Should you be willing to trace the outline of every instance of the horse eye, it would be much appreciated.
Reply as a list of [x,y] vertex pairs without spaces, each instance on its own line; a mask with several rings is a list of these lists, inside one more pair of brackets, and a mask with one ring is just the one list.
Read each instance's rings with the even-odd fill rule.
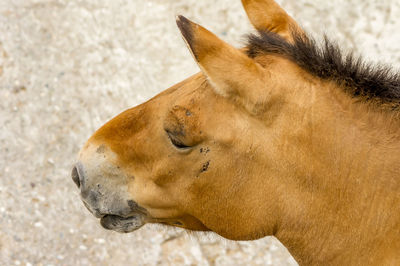
[[181,149],[186,149],[192,147],[187,145],[186,145],[180,140],[175,137],[172,133],[167,130],[166,131],[168,136],[171,142],[176,148]]

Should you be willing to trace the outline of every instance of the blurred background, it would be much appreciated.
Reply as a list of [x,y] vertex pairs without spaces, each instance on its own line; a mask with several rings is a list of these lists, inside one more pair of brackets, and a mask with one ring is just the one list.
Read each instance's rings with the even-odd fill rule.
[[[150,98],[199,70],[181,38],[175,23],[175,15],[182,14],[208,28],[227,41],[239,47],[243,44],[244,35],[252,30],[239,0],[148,0],[144,1],[110,0],[0,0],[0,265],[297,265],[285,248],[275,239],[270,237],[250,242],[232,242],[212,234],[192,235],[180,230],[154,225],[147,225],[138,231],[130,234],[120,234],[102,229],[97,221],[84,207],[79,198],[78,192],[70,177],[70,171],[80,148],[93,132],[113,116]],[[277,0],[307,30],[317,36],[326,33],[334,39],[346,50],[350,49],[372,61],[381,62],[400,68],[400,2],[396,0],[313,0]]]

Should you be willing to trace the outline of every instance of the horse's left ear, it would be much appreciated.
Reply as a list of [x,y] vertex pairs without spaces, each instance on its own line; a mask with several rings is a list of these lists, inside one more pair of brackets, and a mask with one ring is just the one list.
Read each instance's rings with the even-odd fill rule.
[[265,86],[265,77],[267,70],[250,58],[244,53],[228,44],[206,29],[190,21],[182,16],[177,16],[177,24],[191,52],[203,73],[204,73],[217,93],[226,97],[230,97],[239,102],[251,112],[265,100],[265,96],[269,94]]

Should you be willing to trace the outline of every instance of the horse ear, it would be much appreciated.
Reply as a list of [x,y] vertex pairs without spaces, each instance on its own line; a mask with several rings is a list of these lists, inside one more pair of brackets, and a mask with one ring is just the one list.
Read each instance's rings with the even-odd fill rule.
[[242,0],[242,3],[247,14],[251,22],[256,29],[260,31],[268,31],[276,33],[291,43],[293,40],[293,33],[295,32],[303,34],[304,32],[294,19],[289,16],[274,0]]
[[223,96],[233,98],[241,103],[250,111],[254,111],[255,106],[259,106],[262,99],[260,95],[260,88],[265,87],[264,77],[266,73],[265,69],[241,51],[228,44],[206,29],[182,16],[177,16],[177,24],[181,32],[183,37],[200,68],[206,76],[217,93]]

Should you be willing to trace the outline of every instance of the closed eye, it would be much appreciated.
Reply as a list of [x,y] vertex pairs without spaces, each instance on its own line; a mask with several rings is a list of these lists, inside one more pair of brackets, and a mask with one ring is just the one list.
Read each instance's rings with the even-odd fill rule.
[[166,130],[166,132],[171,142],[176,148],[181,149],[187,149],[192,147],[187,145],[183,142],[183,141],[179,139],[172,133],[170,131]]

